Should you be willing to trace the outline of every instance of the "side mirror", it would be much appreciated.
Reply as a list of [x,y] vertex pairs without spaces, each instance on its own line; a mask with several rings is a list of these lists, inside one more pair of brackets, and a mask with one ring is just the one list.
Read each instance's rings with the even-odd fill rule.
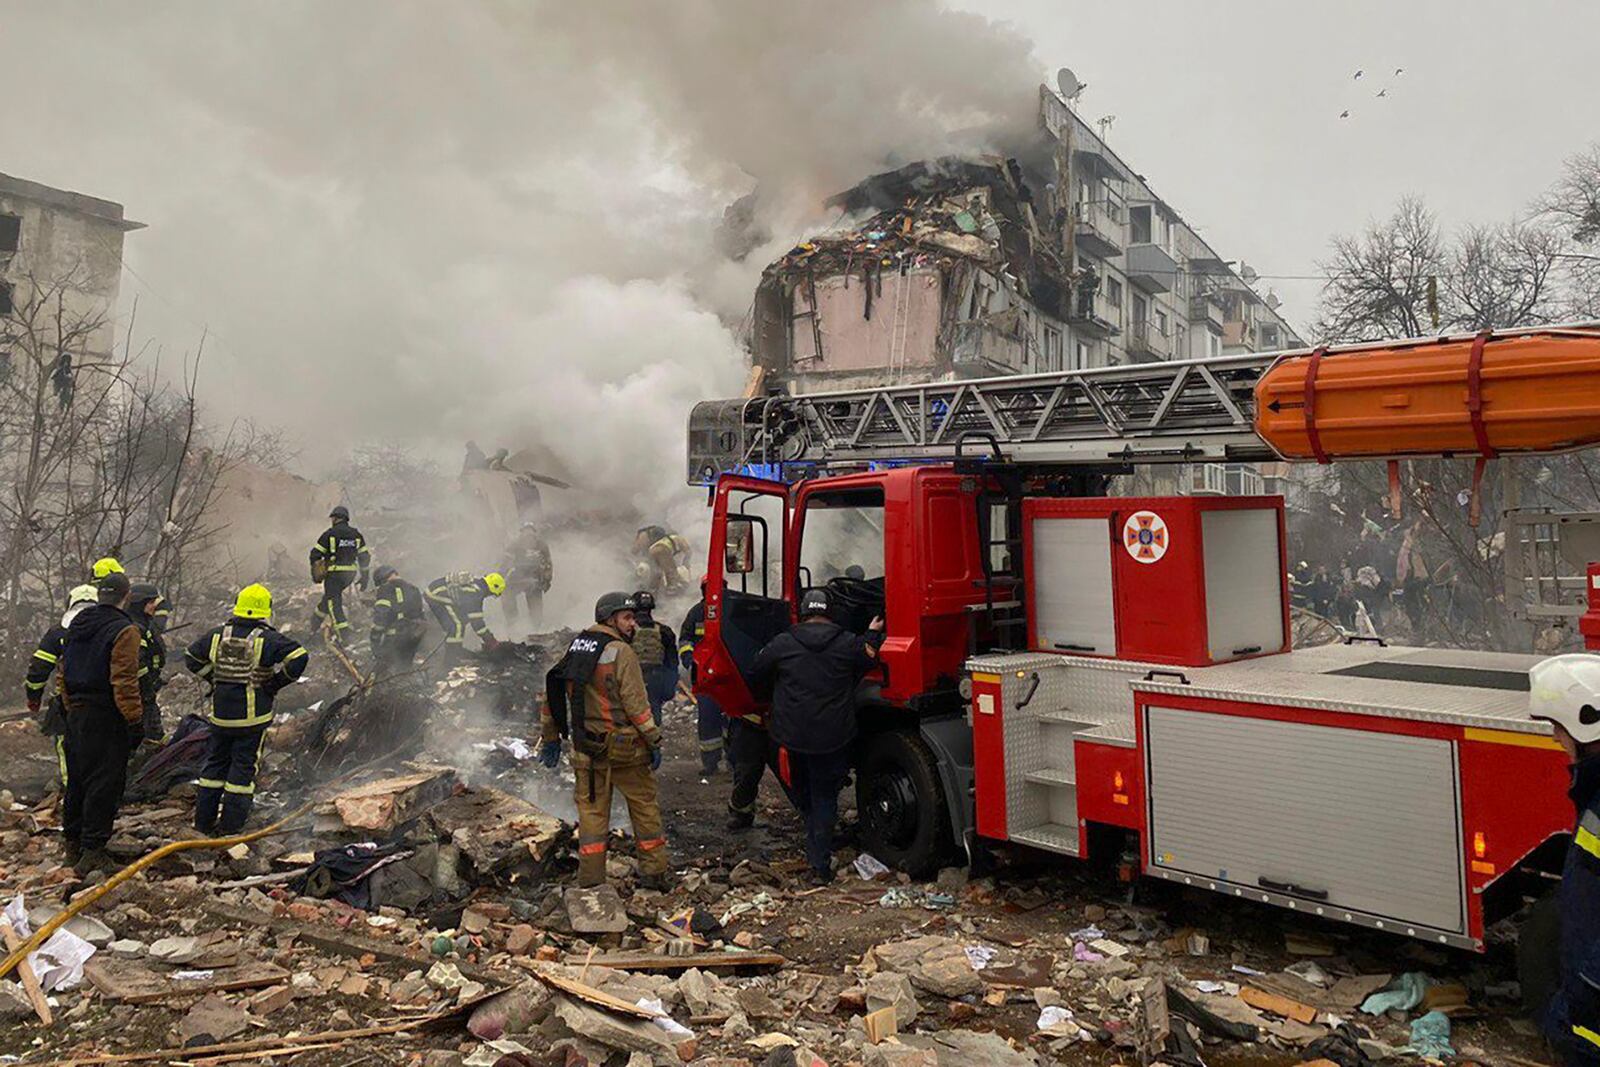
[[755,570],[754,555],[754,522],[747,518],[739,518],[729,517],[726,523],[726,536],[724,569],[726,573],[737,574],[749,574]]

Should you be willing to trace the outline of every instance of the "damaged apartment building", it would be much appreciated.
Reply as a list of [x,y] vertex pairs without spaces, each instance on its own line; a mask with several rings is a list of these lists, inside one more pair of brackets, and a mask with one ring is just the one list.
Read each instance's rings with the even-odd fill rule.
[[[873,385],[1024,374],[1297,347],[1303,342],[1276,310],[1276,297],[1255,292],[1247,267],[1236,271],[1054,92],[1041,86],[1037,136],[1013,157],[943,157],[874,176],[828,201],[849,219],[848,227],[806,240],[766,268],[756,294],[749,335],[753,364],[764,372],[768,387],[799,393]],[[1266,487],[1255,469],[1209,465],[1189,472],[1183,490],[1199,492],[1257,492]]]

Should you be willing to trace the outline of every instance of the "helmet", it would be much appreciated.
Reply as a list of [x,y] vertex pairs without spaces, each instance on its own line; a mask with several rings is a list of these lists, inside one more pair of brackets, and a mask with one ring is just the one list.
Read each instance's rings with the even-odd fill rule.
[[250,619],[270,619],[272,612],[272,597],[270,592],[264,585],[257,583],[244,587],[237,596],[233,613],[236,617]]
[[635,611],[651,612],[656,608],[656,602],[653,593],[647,590],[641,590],[633,594],[631,599]]
[[1580,745],[1600,741],[1600,656],[1573,653],[1551,657],[1535,665],[1530,671],[1529,717],[1561,725]]
[[819,615],[827,615],[830,609],[829,597],[823,588],[813,588],[807,590],[802,597],[799,606],[799,616],[803,618]]
[[95,603],[98,598],[98,587],[90,582],[73,587],[69,592],[68,608],[81,604]]
[[397,575],[397,571],[395,567],[388,565],[381,565],[374,570],[373,574],[374,580],[377,585],[382,585]]
[[497,572],[492,572],[485,575],[483,579],[486,587],[491,595],[498,597],[504,593],[507,583],[503,575]]
[[350,517],[349,509],[342,505],[337,505],[331,509],[329,517],[336,521],[348,521]]
[[95,579],[101,579],[112,573],[125,573],[124,567],[116,558],[108,556],[95,561],[92,567],[92,574]]
[[634,610],[634,603],[627,593],[619,592],[609,592],[604,594],[597,600],[595,608],[595,622],[600,623],[606,622],[619,612]]
[[137,607],[150,602],[153,608],[159,605],[162,598],[158,588],[154,583],[140,582],[132,585],[129,602],[129,607]]

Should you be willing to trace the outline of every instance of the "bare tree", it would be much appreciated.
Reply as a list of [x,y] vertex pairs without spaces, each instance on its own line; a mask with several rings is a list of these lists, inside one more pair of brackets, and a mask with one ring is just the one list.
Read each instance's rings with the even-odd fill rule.
[[1451,312],[1450,327],[1478,330],[1515,325],[1535,325],[1551,321],[1560,314],[1558,280],[1566,242],[1553,230],[1520,222],[1489,226],[1468,226],[1453,240],[1444,284],[1450,298],[1444,302]]
[[1561,175],[1535,202],[1534,209],[1539,220],[1568,239],[1570,244],[1559,257],[1563,276],[1562,317],[1574,319],[1600,319],[1600,141],[1569,157],[1564,163]]
[[[1320,265],[1329,278],[1324,287],[1319,317],[1313,329],[1319,338],[1330,341],[1366,340],[1375,338],[1419,336],[1431,330],[1430,287],[1446,270],[1450,253],[1437,219],[1419,197],[1403,198],[1390,218],[1370,224],[1363,234],[1334,237],[1331,258]],[[1453,317],[1442,308],[1443,317]]]

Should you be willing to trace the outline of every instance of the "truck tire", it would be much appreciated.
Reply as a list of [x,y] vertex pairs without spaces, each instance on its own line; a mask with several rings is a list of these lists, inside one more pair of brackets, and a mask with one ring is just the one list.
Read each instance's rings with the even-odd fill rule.
[[921,738],[899,729],[867,736],[858,765],[856,795],[862,848],[884,863],[916,877],[932,876],[951,855],[950,819],[933,752]]

